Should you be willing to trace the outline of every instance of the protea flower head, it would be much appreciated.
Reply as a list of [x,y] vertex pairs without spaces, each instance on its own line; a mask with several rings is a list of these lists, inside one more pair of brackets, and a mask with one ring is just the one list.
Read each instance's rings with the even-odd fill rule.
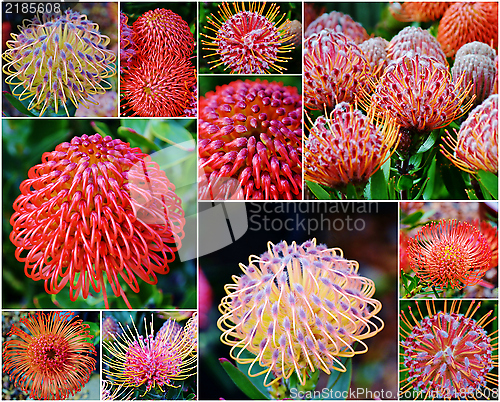
[[175,189],[159,166],[137,148],[131,148],[128,143],[96,134],[91,136],[84,135],[58,145],[54,151],[43,153],[42,162],[28,171],[29,178],[20,184],[21,194],[13,205],[15,212],[9,221],[13,227],[10,238],[16,248],[16,258],[25,264],[25,275],[36,281],[43,280],[48,294],[57,294],[69,283],[70,300],[75,301],[80,294],[87,299],[91,287],[96,292],[102,291],[106,308],[108,304],[106,293],[106,283],[110,284],[115,297],[121,296],[131,309],[122,286],[123,281],[135,292],[140,291],[136,276],[150,284],[157,284],[156,274],[166,274],[183,237],[184,216],[180,198],[174,193]]
[[450,135],[444,138],[444,145],[441,145],[441,151],[454,165],[463,170],[470,173],[475,173],[480,170],[488,171],[497,174],[498,172],[498,95],[491,95],[481,104],[474,109],[462,124],[457,134],[455,129],[457,139]]
[[20,324],[24,325],[26,329],[22,329],[20,325],[13,325],[8,335],[12,337],[5,345],[3,353],[3,372],[8,375],[14,382],[15,386],[28,393],[30,398],[37,399],[65,399],[81,390],[88,381],[96,363],[95,357],[96,353],[94,346],[89,340],[93,337],[90,333],[88,325],[75,317],[73,312],[60,312],[40,312],[30,313],[20,319]]
[[135,57],[133,63],[121,76],[121,87],[122,101],[121,106],[124,113],[129,113],[133,116],[152,117],[170,117],[185,116],[187,111],[192,107],[194,96],[193,89],[197,86],[196,70],[189,58],[181,57],[173,53],[151,55],[147,56],[141,53]]
[[341,102],[353,102],[367,84],[371,76],[371,68],[369,63],[362,51],[355,43],[342,33],[338,33],[330,29],[324,29],[317,34],[313,34],[306,39],[304,46],[304,96],[305,106],[310,109],[321,110],[325,107],[331,108]]
[[447,57],[452,57],[464,44],[476,41],[479,41],[491,45],[495,50],[498,46],[498,2],[456,2],[449,7],[444,14],[439,24],[437,39]]
[[155,9],[146,12],[137,19],[133,24],[133,39],[143,56],[148,56],[160,54],[164,56],[170,53],[174,53],[187,58],[191,56],[195,47],[194,38],[187,23],[178,15],[170,10],[164,9]]
[[493,91],[494,86],[497,73],[497,68],[495,62],[495,51],[489,46],[481,42],[477,42],[468,43],[461,47],[456,54],[454,65],[451,70],[454,81],[458,81],[463,74],[462,86],[463,90],[472,84],[471,91],[467,99],[471,98],[475,95],[474,103],[476,106],[482,103]]
[[387,40],[381,37],[374,37],[376,38],[371,38],[359,44],[359,47],[363,53],[370,64],[372,73],[378,77],[379,79],[382,74],[384,70],[388,63],[387,60],[387,47],[389,43]]
[[214,52],[204,57],[218,56],[220,58],[208,62],[213,65],[211,69],[223,64],[231,73],[242,74],[262,74],[274,72],[282,73],[286,68],[278,64],[291,59],[279,54],[290,52],[295,48],[291,40],[294,36],[289,32],[291,22],[285,18],[285,14],[279,15],[280,7],[273,2],[264,14],[266,3],[260,3],[252,1],[245,8],[245,2],[233,2],[233,12],[226,1],[219,5],[218,18],[212,14],[207,18],[207,22],[210,26],[205,28],[215,32],[215,36],[201,34],[207,39],[200,42],[207,47],[202,49]]
[[357,22],[354,21],[350,16],[337,11],[333,11],[329,13],[325,13],[313,21],[307,28],[304,35],[306,39],[313,34],[318,33],[324,29],[331,29],[336,32],[341,32],[356,44],[359,44],[370,38],[363,26]]
[[261,199],[302,199],[302,102],[296,88],[285,86],[281,83],[262,81],[239,80],[216,88],[216,92],[210,92],[200,99],[199,142],[199,174],[200,178],[199,199],[226,199],[230,198]]
[[399,21],[408,22],[424,22],[435,21],[442,17],[444,13],[453,3],[451,2],[425,2],[408,1],[404,2],[392,2],[389,7],[389,9],[394,18]]
[[369,179],[391,155],[399,134],[398,125],[392,120],[386,119],[378,125],[374,118],[374,108],[369,112],[367,116],[347,103],[343,102],[337,105],[330,115],[320,116],[316,120],[305,143],[305,179],[334,188],[341,188],[351,183],[355,185],[366,183]]
[[165,387],[176,386],[174,381],[181,381],[196,374],[197,352],[197,318],[196,313],[180,331],[177,323],[169,319],[164,330],[155,336],[152,318],[149,326],[144,318],[145,336],[140,335],[133,321],[133,331],[128,324],[121,335],[114,337],[114,341],[103,343],[106,353],[102,359],[109,368],[103,370],[111,384],[115,386],[132,387],[144,386],[146,389],[145,394],[154,388],[159,388],[163,393]]
[[116,57],[106,46],[111,41],[108,37],[100,34],[98,25],[88,20],[86,16],[68,9],[56,15],[43,15],[41,21],[37,16],[32,20],[27,20],[19,28],[21,33],[12,35],[12,39],[7,41],[8,50],[2,55],[6,62],[2,68],[7,77],[5,82],[12,86],[14,95],[22,101],[30,99],[28,110],[32,110],[42,116],[50,106],[57,113],[62,108],[69,117],[67,104],[70,100],[76,108],[81,104],[85,106],[96,103],[92,95],[105,93],[112,86],[105,79],[117,74],[114,64]]
[[[481,391],[489,383],[494,387],[498,386],[498,375],[489,372],[498,365],[497,358],[497,342],[485,330],[486,326],[496,319],[490,311],[479,319],[474,318],[482,303],[455,301],[451,301],[451,308],[447,312],[447,301],[444,302],[444,310],[437,310],[433,301],[426,300],[427,314],[422,313],[419,303],[415,301],[418,312],[414,314],[410,306],[408,306],[409,317],[402,309],[401,314],[401,345],[403,352],[402,372],[407,372],[407,376],[402,381],[401,392],[414,391],[423,399],[468,399],[485,394]],[[467,310],[465,314],[460,313],[462,302]]]
[[408,254],[411,267],[420,279],[438,288],[450,287],[456,289],[461,289],[466,286],[475,285],[490,267],[491,257],[490,247],[486,239],[476,227],[466,222],[442,219],[436,223],[432,222],[422,227],[408,243]]
[[120,12],[120,72],[123,73],[130,65],[134,56],[136,55],[137,51],[137,45],[134,41],[133,36],[133,31],[131,27],[127,24],[128,20],[128,16],[122,12]]
[[490,248],[491,253],[491,257],[490,268],[498,266],[498,231],[497,227],[492,225],[489,221],[485,220],[480,220],[475,219],[472,223],[476,228],[478,228],[488,243]]
[[471,107],[471,101],[466,103],[465,99],[469,91],[462,90],[460,81],[454,82],[447,67],[434,58],[410,52],[388,65],[379,81],[374,87],[373,95],[365,94],[362,100],[363,105],[367,109],[373,105],[381,112],[387,112],[400,126],[409,130],[413,133],[427,133],[435,129],[443,127],[464,114]]
[[417,27],[407,26],[391,39],[387,48],[387,61],[394,61],[405,55],[410,51],[416,54],[432,57],[447,67],[448,63],[439,43],[427,30]]
[[[381,331],[384,325],[382,320],[376,316],[382,307],[380,302],[372,297],[375,291],[374,283],[369,279],[358,275],[358,262],[345,259],[341,249],[317,245],[315,238],[298,245],[295,241],[290,245],[283,241],[275,245],[269,242],[267,251],[259,257],[252,255],[247,266],[240,264],[243,276],[233,276],[234,284],[225,285],[226,294],[218,308],[222,314],[218,321],[218,327],[222,330],[221,341],[231,347],[230,356],[240,364],[249,364],[249,376],[254,365],[261,366],[262,370],[259,374],[267,373],[264,380],[264,387],[296,373],[301,384],[305,384],[308,373],[321,370],[328,374],[334,371],[345,372],[345,368],[340,359],[365,352],[369,349],[363,340],[371,337]],[[246,358],[241,355],[245,350],[255,356]],[[355,343],[361,345],[361,350],[355,350]]]

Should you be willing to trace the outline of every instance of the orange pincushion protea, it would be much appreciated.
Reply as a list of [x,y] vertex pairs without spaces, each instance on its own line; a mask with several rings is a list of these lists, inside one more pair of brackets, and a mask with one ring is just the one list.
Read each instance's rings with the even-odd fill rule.
[[455,289],[461,289],[467,286],[476,284],[489,268],[491,260],[491,253],[489,244],[479,230],[468,223],[454,220],[443,220],[436,223],[432,222],[422,227],[414,237],[408,241],[408,257],[410,261],[410,265],[420,279],[439,288],[445,288],[449,286]]
[[95,368],[95,348],[89,340],[93,338],[89,330],[89,326],[81,320],[76,320],[72,312],[37,312],[21,318],[20,322],[26,326],[28,332],[14,325],[8,335],[13,337],[5,345],[3,353],[3,372],[15,380],[15,385],[29,393],[29,397],[35,399],[65,399],[81,390],[89,380],[90,375]]
[[475,41],[479,41],[490,45],[494,48],[498,48],[498,2],[456,2],[447,9],[442,18],[439,25],[437,39],[447,57],[452,57],[464,44]]
[[419,22],[423,22],[434,21],[442,17],[443,13],[454,3],[450,2],[424,2],[408,1],[402,3],[398,2],[394,2],[390,5],[389,9],[391,13],[397,21],[412,22],[414,21]]
[[184,217],[180,198],[174,193],[175,189],[156,163],[151,161],[139,148],[131,148],[128,143],[97,135],[74,137],[70,143],[66,142],[57,146],[55,151],[43,153],[42,163],[31,168],[28,174],[29,178],[20,184],[21,194],[14,203],[15,212],[9,221],[13,227],[10,238],[16,248],[16,258],[25,264],[25,274],[35,281],[44,280],[47,293],[57,294],[69,283],[71,300],[75,301],[80,294],[87,299],[91,287],[96,292],[102,291],[107,309],[106,283],[110,284],[115,297],[122,296],[131,309],[120,282],[124,282],[135,292],[140,291],[136,276],[150,284],[157,284],[156,274],[167,274],[169,269],[168,263],[173,261],[183,235]]
[[331,29],[337,32],[341,32],[358,45],[369,38],[369,36],[363,26],[355,21],[348,15],[335,11],[328,13],[330,14],[325,13],[313,21],[307,28],[304,35],[306,39],[313,34],[318,33],[324,29]]

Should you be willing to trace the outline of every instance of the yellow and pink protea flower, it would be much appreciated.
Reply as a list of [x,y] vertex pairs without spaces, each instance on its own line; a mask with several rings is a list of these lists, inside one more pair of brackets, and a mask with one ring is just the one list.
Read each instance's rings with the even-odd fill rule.
[[[485,329],[490,322],[498,320],[490,311],[479,319],[474,317],[482,303],[456,301],[452,301],[449,311],[445,300],[443,310],[437,310],[434,302],[426,301],[427,314],[422,313],[419,303],[415,301],[418,315],[408,306],[409,317],[403,309],[400,314],[403,357],[401,372],[406,373],[401,385],[401,393],[412,391],[412,399],[420,398],[427,399],[468,399],[483,396],[489,384],[494,388],[498,386],[498,375],[491,372],[498,364],[498,344],[492,333],[488,334]],[[466,314],[460,313],[466,309]]]
[[43,15],[40,21],[36,16],[32,21],[26,20],[20,28],[20,34],[12,34],[12,39],[7,41],[8,50],[4,52],[3,57],[6,62],[3,67],[3,71],[6,76],[6,83],[12,86],[14,95],[22,101],[29,100],[28,109],[42,116],[50,107],[57,113],[62,108],[69,117],[68,103],[72,103],[76,109],[80,105],[87,107],[91,104],[97,104],[92,95],[105,93],[112,85],[105,80],[117,74],[114,65],[116,55],[106,47],[110,41],[108,37],[100,34],[98,25],[87,19],[87,16],[68,9],[58,15]]
[[471,112],[466,120],[462,124],[457,134],[455,129],[456,138],[450,134],[444,140],[444,145],[441,145],[441,152],[456,166],[460,169],[472,174],[476,173],[480,170],[488,171],[495,174],[498,174],[498,95],[492,95]]
[[13,380],[15,386],[28,393],[29,397],[35,399],[65,399],[80,391],[89,380],[90,376],[96,365],[96,350],[90,341],[93,337],[90,333],[88,325],[75,317],[73,312],[35,312],[21,318],[20,323],[24,325],[26,329],[22,329],[20,325],[13,325],[11,330],[7,336],[12,337],[5,345],[3,353],[3,372]]
[[407,1],[405,2],[391,2],[389,9],[394,18],[399,21],[410,22],[416,21],[417,22],[426,22],[438,20],[453,3],[454,2],[427,2]]
[[305,142],[305,179],[333,188],[342,188],[351,183],[355,185],[364,184],[383,164],[392,154],[399,136],[399,129],[396,123],[390,119],[385,119],[380,125],[376,122],[374,114],[375,109],[371,109],[367,116],[347,103],[343,102],[336,105],[330,115],[319,116],[310,130],[310,134]]
[[[372,297],[375,292],[374,282],[358,274],[359,264],[355,261],[345,259],[340,248],[328,248],[312,239],[301,244],[294,242],[289,245],[284,241],[277,244],[268,243],[268,251],[258,257],[254,255],[250,256],[248,265],[240,264],[243,275],[233,277],[234,283],[225,286],[226,295],[218,307],[222,315],[217,322],[222,332],[221,341],[231,347],[230,356],[240,364],[249,364],[248,375],[252,377],[265,373],[264,386],[268,386],[295,373],[301,384],[305,384],[309,373],[321,370],[328,374],[347,371],[340,359],[365,352],[369,349],[364,340],[373,336],[382,330],[385,323],[375,315],[382,309],[381,303]],[[253,357],[243,357],[244,351],[251,353]],[[357,351],[356,345],[361,346]]]
[[114,340],[103,344],[106,354],[102,357],[108,368],[103,370],[108,380],[112,385],[127,388],[135,388],[144,386],[145,390],[144,395],[156,387],[164,393],[166,387],[177,387],[176,381],[182,381],[196,374],[197,352],[197,340],[198,324],[197,317],[195,313],[182,328],[175,320],[169,319],[164,323],[160,331],[155,334],[152,318],[149,326],[144,318],[145,336],[139,335],[134,322],[132,320],[133,330],[127,325],[122,334],[113,336]]
[[443,220],[432,222],[422,227],[413,238],[409,239],[407,251],[411,268],[421,280],[440,289],[450,287],[454,289],[458,289],[477,284],[490,267],[491,257],[490,245],[478,229],[469,223],[455,220]]
[[84,135],[58,145],[54,151],[43,153],[42,162],[29,170],[27,179],[20,184],[21,193],[13,205],[15,211],[10,220],[13,229],[9,237],[16,248],[15,257],[25,265],[25,275],[36,281],[44,281],[46,291],[50,294],[57,294],[68,284],[70,297],[73,302],[81,295],[86,299],[92,290],[103,293],[105,307],[109,308],[105,285],[110,285],[114,295],[122,298],[131,309],[122,286],[126,284],[134,293],[139,291],[138,277],[149,284],[157,284],[157,274],[166,274],[184,235],[183,229],[185,221],[180,199],[175,193],[175,189],[159,166],[138,148],[132,148],[121,140],[97,135]]
[[367,40],[369,36],[363,26],[357,22],[354,21],[350,16],[337,11],[333,11],[329,13],[325,13],[313,21],[307,28],[304,34],[305,38],[309,38],[312,34],[316,34],[325,29],[331,29],[337,32],[341,32],[355,43],[359,44]]
[[280,7],[273,2],[265,12],[266,4],[251,1],[246,7],[244,2],[233,2],[233,12],[227,2],[218,5],[219,9],[218,18],[212,14],[208,17],[207,22],[210,26],[205,28],[215,32],[215,36],[201,34],[208,40],[201,40],[202,44],[207,47],[202,49],[214,52],[204,57],[215,56],[219,58],[208,62],[213,65],[211,69],[223,64],[225,70],[229,69],[231,73],[242,74],[264,74],[274,72],[282,73],[287,69],[277,63],[285,62],[290,59],[279,54],[291,52],[295,48],[292,42],[294,35],[290,33],[291,22],[285,19],[285,15],[279,16]]

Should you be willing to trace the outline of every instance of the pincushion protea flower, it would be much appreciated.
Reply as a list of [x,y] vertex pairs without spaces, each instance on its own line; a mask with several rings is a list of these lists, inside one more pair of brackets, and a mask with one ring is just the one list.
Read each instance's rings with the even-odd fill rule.
[[109,368],[103,370],[111,384],[126,387],[137,387],[144,386],[146,390],[144,395],[152,389],[157,387],[164,393],[164,387],[176,386],[174,381],[181,381],[196,374],[197,352],[197,316],[195,313],[181,330],[174,320],[169,319],[155,337],[152,319],[149,328],[144,318],[145,336],[139,335],[134,322],[132,321],[134,332],[128,325],[121,335],[114,337],[114,341],[102,344],[107,352],[102,358]]
[[374,37],[376,38],[371,38],[359,44],[359,47],[363,53],[370,64],[372,73],[376,76],[380,77],[388,63],[387,60],[387,47],[389,43],[387,40],[381,37]]
[[475,227],[479,229],[481,233],[484,237],[489,245],[491,253],[491,259],[489,267],[492,268],[498,266],[498,230],[496,226],[494,226],[489,222],[485,220],[474,220],[472,223]]
[[463,170],[470,173],[476,173],[480,170],[488,171],[497,174],[498,172],[498,95],[492,95],[473,110],[462,124],[456,138],[450,135],[444,138],[444,145],[441,145],[441,151],[454,165]]
[[106,283],[110,284],[115,297],[121,296],[131,309],[121,284],[122,280],[135,292],[140,291],[136,276],[150,284],[157,284],[156,274],[168,274],[168,263],[175,259],[175,252],[180,248],[183,235],[184,218],[180,198],[174,193],[175,189],[156,163],[151,161],[139,148],[132,148],[126,143],[96,134],[91,136],[84,135],[58,145],[54,151],[43,153],[42,163],[31,168],[28,174],[29,178],[20,184],[21,194],[13,205],[15,212],[9,221],[13,227],[10,238],[16,248],[16,258],[25,264],[25,274],[33,280],[44,280],[47,293],[57,294],[69,283],[71,301],[76,300],[80,293],[87,299],[91,287],[96,292],[102,291],[106,308],[108,304],[106,293]]
[[[363,341],[381,331],[384,325],[382,320],[376,316],[382,307],[380,302],[372,297],[375,291],[374,282],[357,274],[359,266],[357,262],[343,258],[342,250],[335,248],[328,249],[325,245],[317,245],[315,238],[300,245],[294,242],[290,245],[283,241],[275,245],[269,242],[267,251],[259,257],[250,255],[248,267],[240,263],[243,276],[233,276],[234,284],[225,285],[226,296],[222,299],[219,309],[222,314],[218,321],[218,327],[222,330],[221,341],[231,347],[230,356],[240,364],[251,364],[248,373],[252,377],[251,368],[258,364],[263,368],[259,374],[267,373],[264,380],[264,387],[283,378],[288,378],[295,372],[301,384],[305,384],[308,372],[314,372],[319,369],[329,374],[333,371],[345,372],[346,368],[341,361],[341,357],[350,357],[367,351],[368,347]],[[252,358],[244,358],[241,353],[245,350],[253,354]],[[354,343],[359,343],[363,349],[355,350]]]
[[361,24],[353,20],[350,16],[337,11],[333,11],[328,14],[325,13],[313,21],[307,28],[304,35],[306,39],[313,34],[318,33],[324,29],[331,29],[336,32],[341,32],[356,44],[360,44],[369,38],[368,34]]
[[399,134],[398,125],[392,120],[386,119],[378,126],[374,119],[375,109],[371,109],[367,116],[347,103],[343,102],[336,106],[329,116],[320,116],[315,122],[305,143],[305,179],[334,188],[341,188],[351,183],[355,185],[366,183],[369,179],[391,155]]
[[266,4],[251,1],[245,9],[245,2],[233,2],[234,13],[226,2],[219,4],[218,18],[212,14],[206,19],[210,27],[204,27],[216,33],[215,37],[201,33],[208,41],[202,40],[201,43],[207,47],[202,49],[214,52],[204,57],[219,56],[220,60],[209,61],[209,64],[214,64],[211,69],[223,64],[231,73],[244,74],[261,74],[273,72],[281,73],[286,69],[277,63],[285,62],[290,59],[279,54],[290,52],[294,49],[293,43],[284,44],[293,39],[293,35],[289,32],[291,22],[283,15],[279,17],[280,7],[272,2],[264,15]]
[[498,46],[498,2],[456,2],[447,9],[439,23],[437,39],[447,57],[452,57],[463,45],[475,41],[479,41],[491,45],[495,50]]
[[391,2],[389,9],[394,18],[399,21],[410,22],[416,21],[417,22],[425,22],[438,20],[453,3],[451,2],[425,2],[408,1],[404,2]]
[[325,106],[330,108],[341,102],[350,102],[354,101],[368,82],[371,76],[371,68],[369,63],[360,48],[352,41],[342,33],[338,33],[330,29],[324,29],[317,34],[313,34],[306,39],[304,46],[304,94],[305,106],[314,110],[322,110]]
[[37,399],[65,399],[81,390],[89,380],[91,372],[95,369],[95,348],[89,341],[93,337],[88,330],[89,326],[76,318],[73,312],[35,312],[21,318],[20,323],[24,325],[27,330],[23,329],[19,326],[13,325],[8,335],[12,337],[5,345],[3,353],[3,371],[15,380],[15,386],[29,393],[30,398]]
[[[221,199],[234,198],[257,199],[300,199],[302,195],[302,102],[296,88],[285,86],[281,83],[262,81],[239,80],[216,88],[216,92],[210,92],[200,99],[199,142],[199,174],[200,178],[199,199]],[[232,189],[231,178],[238,182]]]
[[408,305],[411,321],[404,311],[400,312],[403,356],[401,372],[408,372],[402,381],[401,392],[415,391],[425,399],[459,399],[482,396],[489,382],[493,387],[498,386],[498,375],[489,372],[498,365],[496,351],[498,347],[492,336],[485,331],[486,326],[496,319],[490,311],[479,319],[473,318],[481,304],[472,300],[465,314],[460,313],[462,301],[451,301],[451,309],[447,312],[447,301],[444,302],[444,311],[437,310],[433,301],[426,300],[427,315],[422,314],[419,303],[415,301],[420,318],[416,316]]
[[13,87],[13,93],[20,101],[31,99],[27,110],[33,110],[42,116],[49,107],[53,107],[56,113],[63,108],[69,117],[67,104],[70,100],[76,108],[80,104],[87,106],[96,103],[92,95],[105,93],[111,86],[105,79],[117,74],[113,64],[117,57],[105,46],[111,41],[108,37],[100,34],[98,25],[88,20],[86,16],[68,9],[57,15],[44,15],[40,21],[36,16],[32,21],[26,20],[20,28],[20,33],[12,35],[13,39],[7,41],[8,50],[2,55],[6,62],[2,68],[7,77],[5,82]]
[[436,223],[432,222],[422,227],[413,238],[408,240],[408,256],[411,267],[420,279],[439,288],[449,287],[460,290],[466,286],[474,285],[479,282],[484,274],[490,268],[491,253],[489,244],[478,229],[466,222],[442,219]]

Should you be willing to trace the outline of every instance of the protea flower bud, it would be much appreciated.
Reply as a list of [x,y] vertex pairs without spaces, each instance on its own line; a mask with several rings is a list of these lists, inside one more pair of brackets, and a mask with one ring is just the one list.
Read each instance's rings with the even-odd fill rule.
[[304,94],[305,106],[311,109],[320,110],[326,106],[330,108],[341,102],[353,102],[360,93],[362,88],[367,84],[371,75],[370,65],[360,48],[342,33],[338,33],[330,29],[326,29],[317,34],[313,34],[306,39],[304,46]]
[[114,64],[116,57],[106,46],[111,41],[108,37],[100,34],[98,25],[88,20],[86,16],[68,9],[57,15],[44,15],[41,21],[37,18],[26,20],[20,28],[20,33],[12,35],[13,39],[7,41],[8,50],[2,55],[6,62],[3,67],[3,72],[7,75],[6,83],[13,86],[13,94],[21,100],[31,99],[27,110],[33,110],[41,116],[52,106],[57,114],[62,107],[69,117],[67,103],[71,101],[74,106],[96,104],[93,95],[105,93],[111,86],[105,79],[116,74]]
[[304,35],[306,39],[313,34],[317,34],[324,29],[331,29],[335,32],[341,32],[356,44],[359,44],[367,40],[369,37],[362,25],[354,21],[350,16],[337,11],[333,11],[329,13],[325,13],[313,21],[307,28]]
[[214,52],[204,57],[219,56],[220,59],[209,61],[209,64],[214,64],[211,69],[223,64],[231,73],[244,74],[263,74],[273,72],[281,73],[286,69],[277,63],[285,62],[291,58],[280,56],[280,53],[291,52],[294,48],[292,41],[294,35],[290,31],[291,22],[285,18],[284,13],[280,18],[279,13],[280,8],[273,2],[264,15],[266,3],[261,4],[253,1],[248,4],[247,10],[244,2],[233,2],[233,12],[227,2],[218,5],[219,9],[219,18],[211,14],[207,19],[207,23],[212,26],[204,27],[215,32],[215,37],[202,34],[208,41],[202,40],[201,43],[207,47],[202,49]]
[[370,64],[372,73],[378,77],[379,79],[382,74],[384,70],[387,65],[387,47],[389,43],[387,40],[381,37],[374,37],[376,38],[371,38],[359,44],[359,48],[360,48]]
[[439,288],[445,288],[449,286],[455,289],[460,289],[477,283],[489,268],[491,259],[491,253],[489,244],[478,229],[466,222],[442,219],[437,223],[432,222],[422,227],[408,243],[408,254],[411,267],[420,279]]
[[497,174],[498,172],[498,95],[491,95],[481,104],[474,109],[462,124],[458,133],[454,129],[457,139],[450,135],[444,138],[444,145],[441,145],[441,151],[454,165],[463,170],[470,173],[475,173],[480,170],[488,171]]
[[426,22],[438,20],[453,3],[451,2],[425,2],[408,1],[404,2],[392,2],[389,7],[389,9],[394,18],[399,21],[408,22]]
[[216,88],[216,92],[210,92],[200,99],[199,142],[200,199],[225,199],[232,198],[259,199],[302,199],[302,102],[296,88],[285,86],[281,83],[262,81],[239,80]]
[[[372,337],[382,330],[384,323],[376,315],[382,307],[379,301],[372,298],[375,288],[372,281],[358,274],[359,263],[344,258],[341,249],[317,245],[315,238],[300,245],[294,242],[290,245],[283,241],[275,245],[269,242],[267,251],[259,257],[250,256],[248,266],[240,264],[243,273],[241,277],[233,276],[234,284],[225,285],[226,294],[218,308],[222,314],[218,321],[218,327],[222,330],[221,341],[232,347],[230,356],[239,363],[251,364],[249,370],[255,365],[260,365],[265,373],[264,386],[296,374],[301,384],[305,384],[307,373],[321,370],[328,374],[334,371],[345,372],[346,368],[339,359],[343,357],[351,357],[369,350],[363,340]],[[245,359],[241,355],[244,349],[255,356]],[[356,343],[362,346],[361,350],[354,349]],[[276,379],[270,379],[271,373]]]
[[305,143],[305,179],[334,188],[342,188],[351,183],[355,185],[366,183],[369,179],[391,155],[399,133],[397,124],[392,120],[385,119],[381,124],[377,124],[374,119],[374,108],[365,116],[361,111],[354,109],[353,105],[343,102],[338,104],[329,116],[320,116],[316,120]]
[[175,189],[156,163],[151,161],[139,148],[131,148],[127,142],[97,135],[74,137],[70,143],[66,142],[57,146],[55,151],[43,153],[42,163],[31,168],[28,174],[29,178],[20,184],[21,194],[13,205],[15,212],[9,221],[13,227],[10,238],[16,248],[16,258],[25,264],[25,274],[35,281],[44,280],[47,293],[57,294],[69,283],[71,300],[75,301],[80,294],[87,299],[91,287],[96,292],[103,292],[104,302],[107,309],[106,283],[110,283],[114,296],[122,296],[130,309],[121,281],[125,282],[132,291],[139,292],[139,286],[136,275],[149,284],[157,284],[156,274],[166,274],[183,237],[184,216],[180,198],[174,193]]

